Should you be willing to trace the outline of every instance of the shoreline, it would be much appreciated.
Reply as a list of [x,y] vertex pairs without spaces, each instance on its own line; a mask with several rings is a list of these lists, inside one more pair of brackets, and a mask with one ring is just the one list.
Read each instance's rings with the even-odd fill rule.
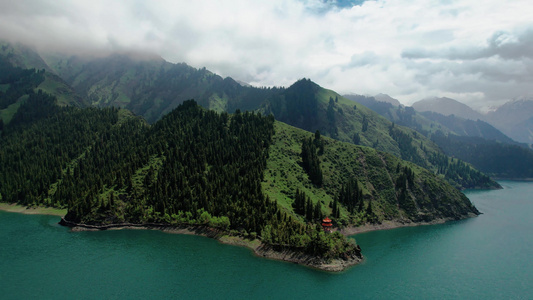
[[[352,256],[345,259],[334,259],[327,261],[320,258],[306,254],[296,249],[292,248],[268,245],[263,243],[258,239],[250,240],[243,237],[229,235],[226,231],[216,228],[212,228],[207,226],[183,224],[181,225],[175,225],[160,223],[139,224],[131,223],[100,225],[79,224],[67,221],[63,218],[67,211],[53,208],[39,207],[32,208],[14,204],[0,203],[0,210],[10,212],[29,214],[39,214],[59,216],[61,217],[60,225],[70,227],[73,232],[88,231],[115,230],[129,229],[150,230],[159,230],[167,233],[193,235],[202,236],[215,239],[221,243],[231,245],[245,247],[251,250],[255,256],[270,259],[298,264],[323,271],[332,272],[340,272],[345,271],[349,268],[363,262],[364,258],[361,254]],[[367,232],[417,226],[435,225],[458,220],[454,218],[442,218],[427,222],[415,222],[399,220],[391,221],[385,221],[379,224],[367,224],[360,226],[351,226],[339,229],[340,233],[346,236],[351,236]],[[476,217],[476,214],[470,214],[460,219]]]
[[34,207],[29,207],[17,204],[0,203],[0,210],[3,211],[9,212],[26,214],[33,215],[37,214],[46,215],[51,215],[63,217],[67,213],[67,209],[61,209],[49,207],[44,207],[40,206]]
[[431,225],[443,224],[447,222],[456,221],[477,217],[479,215],[471,213],[460,219],[450,218],[441,218],[437,219],[427,222],[416,222],[396,220],[390,221],[384,221],[379,224],[367,224],[359,226],[349,226],[339,230],[344,236],[350,236],[373,231],[386,230],[408,227],[424,226]]
[[363,261],[362,255],[353,255],[344,259],[340,258],[326,261],[318,257],[312,256],[293,248],[272,246],[262,243],[259,239],[251,240],[242,237],[229,235],[224,230],[198,225],[173,225],[157,223],[142,224],[124,223],[125,224],[95,225],[79,224],[67,221],[62,217],[59,223],[61,225],[70,227],[73,232],[88,231],[113,230],[131,229],[150,230],[159,230],[167,233],[178,234],[184,234],[202,236],[215,239],[221,243],[236,246],[246,247],[251,250],[255,256],[270,259],[298,264],[324,271],[331,272],[341,272],[352,266],[359,264]]

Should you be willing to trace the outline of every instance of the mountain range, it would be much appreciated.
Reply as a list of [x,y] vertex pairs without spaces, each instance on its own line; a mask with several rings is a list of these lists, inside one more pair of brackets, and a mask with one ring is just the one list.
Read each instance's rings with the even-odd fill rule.
[[[173,64],[155,56],[126,53],[116,53],[108,56],[94,57],[63,56],[55,54],[40,55],[28,49],[16,50],[24,46],[6,46],[7,50],[11,49],[9,60],[19,63],[28,61],[37,62],[37,66],[52,71],[59,84],[67,84],[70,89],[52,89],[46,91],[59,98],[65,98],[64,90],[68,92],[68,96],[75,92],[77,99],[83,99],[81,105],[122,107],[144,117],[148,122],[153,123],[185,100],[194,98],[201,106],[218,111],[253,110],[266,114],[273,114],[276,119],[311,132],[319,131],[324,135],[343,141],[370,147],[390,153],[438,173],[442,173],[451,183],[460,188],[474,187],[479,184],[478,179],[466,178],[453,172],[445,172],[442,166],[443,159],[435,159],[435,155],[444,155],[437,145],[416,131],[402,126],[397,126],[363,105],[356,104],[333,91],[327,90],[307,79],[300,80],[288,88],[258,88],[242,85],[230,78],[223,78],[205,69],[196,69],[183,63]],[[17,54],[23,57],[17,59]]]
[[418,111],[423,112],[429,111],[438,113],[447,116],[454,115],[454,116],[476,121],[477,120],[482,120],[497,128],[512,139],[521,143],[533,144],[533,99],[527,99],[527,98],[511,100],[500,106],[493,109],[485,114],[479,113],[468,106],[450,98],[436,98],[436,97],[415,102],[412,107]]
[[[464,119],[453,114],[447,116],[439,113],[430,111],[418,112],[411,107],[396,106],[377,100],[373,97],[353,95],[347,97],[366,105],[391,121],[414,129],[423,134],[437,144],[441,150],[448,155],[459,158],[470,163],[478,169],[492,176],[500,178],[532,178],[533,153],[528,144],[518,143],[485,121]],[[456,100],[447,99],[444,103],[452,103]],[[455,103],[454,106],[459,107],[463,105]]]

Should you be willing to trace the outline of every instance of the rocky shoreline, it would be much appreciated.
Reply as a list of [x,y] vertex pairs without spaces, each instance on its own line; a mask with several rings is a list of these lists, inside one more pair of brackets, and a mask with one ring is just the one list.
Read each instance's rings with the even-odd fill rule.
[[[132,229],[160,230],[169,233],[199,235],[215,239],[222,243],[227,244],[246,247],[252,250],[256,256],[261,257],[304,265],[313,268],[329,272],[340,272],[344,271],[348,268],[360,263],[364,260],[359,245],[356,252],[344,258],[338,259],[326,260],[319,257],[309,255],[298,249],[287,247],[283,247],[268,245],[263,243],[259,240],[249,240],[242,237],[228,235],[226,231],[220,229],[197,225],[172,225],[161,223],[135,224],[131,223],[100,225],[79,224],[70,222],[62,218],[59,224],[71,227],[73,231],[90,231],[109,230]],[[455,218],[441,218],[428,222],[414,222],[406,220],[385,221],[379,224],[367,224],[360,226],[347,227],[340,230],[342,234],[348,236],[371,231],[392,229],[406,227],[434,225],[456,220]],[[463,218],[475,217],[478,215],[472,213]]]
[[250,240],[237,236],[229,236],[225,231],[215,228],[205,226],[193,225],[173,225],[158,223],[138,224],[130,223],[99,225],[80,224],[71,222],[61,218],[60,225],[71,227],[73,231],[89,231],[112,230],[130,229],[159,230],[169,233],[180,234],[187,234],[203,236],[215,239],[222,243],[227,244],[246,247],[252,250],[256,256],[271,259],[289,262],[303,265],[325,271],[332,272],[340,272],[345,270],[350,267],[362,262],[363,258],[361,254],[361,250],[358,246],[357,252],[350,255],[344,258],[334,259],[328,261],[319,257],[309,255],[300,250],[288,247],[278,247],[262,243],[260,240]]
[[[351,226],[341,229],[340,232],[344,235],[348,236],[372,231],[382,230],[386,230],[405,227],[423,226],[430,225],[442,224],[451,221],[456,221],[459,219],[451,218],[441,218],[426,222],[413,222],[408,220],[402,221],[404,220],[383,221],[381,224],[367,224],[360,226]],[[479,215],[471,213],[461,219],[477,217]]]
[[[243,237],[230,235],[226,231],[219,229],[206,226],[185,224],[183,225],[172,225],[164,223],[148,223],[144,224],[128,223],[99,225],[83,224],[74,223],[66,220],[62,217],[59,224],[69,227],[74,231],[90,231],[113,230],[130,229],[153,230],[159,230],[167,233],[196,235],[203,236],[215,239],[222,243],[227,244],[246,247],[252,250],[255,256],[294,263],[329,272],[341,272],[352,266],[362,263],[363,259],[359,246],[356,252],[346,257],[339,259],[326,260],[318,257],[309,255],[298,249],[293,248],[268,245],[263,243],[258,239],[250,240]],[[427,222],[413,222],[406,220],[385,221],[379,224],[367,224],[360,226],[353,226],[344,228],[340,230],[341,234],[348,236],[371,231],[393,229],[397,228],[441,224],[450,221],[457,220],[452,218],[442,218]],[[463,218],[475,217],[477,214],[471,214]],[[25,213],[18,210],[9,210],[14,212]]]

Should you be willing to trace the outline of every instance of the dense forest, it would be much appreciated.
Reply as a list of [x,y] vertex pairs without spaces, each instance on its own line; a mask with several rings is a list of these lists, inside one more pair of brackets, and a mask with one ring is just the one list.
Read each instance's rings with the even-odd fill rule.
[[20,97],[29,93],[42,82],[44,81],[44,70],[24,69],[12,66],[10,62],[4,57],[0,55],[0,110],[5,109],[18,101]]
[[521,146],[501,143],[480,138],[459,136],[451,134],[444,135],[441,131],[432,136],[432,140],[440,146],[446,154],[450,155],[469,162],[481,171],[492,176],[503,178],[533,178],[533,150]]

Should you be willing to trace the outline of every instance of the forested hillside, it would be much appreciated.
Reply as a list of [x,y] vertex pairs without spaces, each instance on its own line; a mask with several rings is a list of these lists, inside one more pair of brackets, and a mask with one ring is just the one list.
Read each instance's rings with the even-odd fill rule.
[[322,137],[319,132],[312,134],[275,121],[273,117],[238,111],[232,115],[205,110],[192,101],[187,101],[151,126],[126,110],[64,107],[57,106],[55,97],[39,92],[32,95],[20,108],[10,124],[3,129],[0,150],[0,201],[30,205],[43,205],[69,208],[65,219],[70,222],[95,225],[129,223],[140,224],[153,223],[175,225],[183,224],[208,226],[254,238],[258,237],[267,244],[290,247],[328,258],[357,254],[356,246],[339,234],[325,235],[318,225],[323,216],[330,215],[338,226],[356,225],[392,220],[412,222],[462,218],[478,212],[465,196],[436,176],[414,164],[403,162],[392,155]]
[[[477,211],[463,194],[445,182],[441,176],[437,176],[412,163],[401,160],[390,154],[324,137],[318,133],[312,134],[280,122],[276,122],[274,135],[263,183],[263,188],[270,197],[277,200],[287,211],[293,211],[304,220],[315,220],[319,218],[318,214],[333,216],[336,223],[340,225],[360,225],[369,222],[381,222],[387,220],[410,222],[430,221],[442,218],[460,219]],[[313,173],[306,169],[303,157],[303,149],[309,143],[315,145],[317,165],[323,180],[318,182],[313,179]]]
[[10,124],[4,128],[0,150],[0,201],[28,205],[46,205],[68,208],[66,221],[83,224],[152,223],[175,225],[182,224],[216,227],[226,231],[254,238],[259,237],[267,244],[294,247],[308,253],[326,258],[344,257],[359,254],[356,245],[348,241],[340,234],[324,235],[314,223],[305,224],[281,209],[277,203],[263,193],[261,185],[273,131],[273,119],[255,114],[238,112],[232,116],[205,110],[192,101],[186,102],[152,126],[122,110],[112,109],[82,109],[53,105],[55,98],[43,93],[37,93],[40,98],[26,102]]

